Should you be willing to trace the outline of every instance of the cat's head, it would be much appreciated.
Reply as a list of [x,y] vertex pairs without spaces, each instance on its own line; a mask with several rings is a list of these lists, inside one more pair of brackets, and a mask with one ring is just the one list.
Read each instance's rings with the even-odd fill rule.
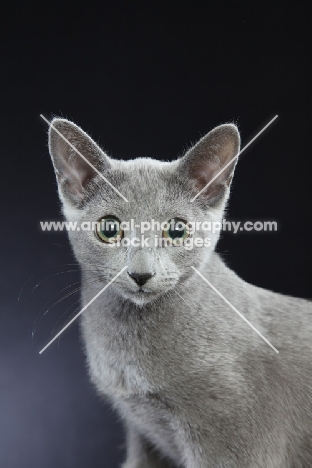
[[67,221],[76,222],[78,229],[69,231],[69,237],[75,254],[83,270],[88,270],[90,276],[104,284],[113,279],[122,268],[128,268],[110,285],[119,295],[140,305],[150,302],[186,281],[195,273],[190,266],[198,268],[208,261],[220,235],[215,223],[221,222],[229,193],[229,189],[237,159],[231,160],[239,154],[240,139],[237,127],[232,124],[221,125],[206,135],[181,158],[172,162],[162,162],[144,157],[128,161],[115,160],[107,156],[89,136],[73,123],[67,120],[57,118],[52,121],[49,131],[49,147],[57,179],[60,198]]

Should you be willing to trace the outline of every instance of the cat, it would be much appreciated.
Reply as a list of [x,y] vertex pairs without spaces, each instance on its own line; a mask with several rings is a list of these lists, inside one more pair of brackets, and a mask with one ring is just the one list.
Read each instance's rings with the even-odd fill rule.
[[[82,302],[84,306],[109,282],[113,282],[88,308],[81,316],[81,329],[90,378],[100,394],[105,396],[122,417],[127,435],[127,453],[122,468],[257,468],[296,468],[312,466],[312,310],[310,301],[285,296],[248,284],[227,267],[215,250],[220,232],[209,232],[209,243],[205,243],[206,234],[201,228],[190,234],[187,222],[222,221],[240,145],[239,131],[234,124],[224,124],[213,129],[180,158],[169,163],[143,157],[128,161],[112,159],[77,125],[65,119],[55,117],[49,129],[49,149],[57,178],[58,190],[65,219],[78,223],[110,221],[110,226],[87,231],[69,231],[69,240],[82,272]],[[141,238],[141,224],[152,219],[164,223],[165,229],[147,230],[148,244],[121,245],[121,239]],[[198,274],[205,278],[246,317],[254,327],[274,345],[279,355],[234,312],[224,300]],[[203,239],[200,246],[186,249],[183,243],[190,239]],[[135,221],[132,230],[121,232],[122,221]],[[162,241],[154,245],[151,240],[157,237]],[[163,237],[172,241],[165,244]]]

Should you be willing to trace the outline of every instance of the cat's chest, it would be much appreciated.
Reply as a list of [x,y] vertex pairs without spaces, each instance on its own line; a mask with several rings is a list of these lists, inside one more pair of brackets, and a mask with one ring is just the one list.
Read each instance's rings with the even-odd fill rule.
[[119,396],[127,397],[131,395],[144,395],[156,390],[156,386],[146,371],[146,369],[139,365],[138,361],[132,359],[127,356],[118,356],[118,358],[104,359],[102,363],[100,378],[101,380],[101,385],[110,393],[115,397],[121,395]]
[[93,333],[92,338],[85,339],[85,346],[90,376],[100,391],[114,398],[119,397],[128,397],[134,395],[143,395],[157,391],[157,371],[152,359],[147,351],[136,343],[134,343],[134,339],[129,336],[124,340],[117,336],[112,336],[108,337],[102,334],[96,338],[96,334]]
[[177,351],[177,347],[172,346],[173,339],[169,328],[164,334],[162,327],[154,325],[147,326],[146,324],[132,321],[128,322],[115,320],[111,314],[100,314],[97,310],[91,309],[82,320],[82,328],[89,369],[92,378],[97,387],[102,392],[114,396],[144,395],[157,392],[167,385],[168,375],[172,375],[174,371],[171,364],[175,362],[174,355]]

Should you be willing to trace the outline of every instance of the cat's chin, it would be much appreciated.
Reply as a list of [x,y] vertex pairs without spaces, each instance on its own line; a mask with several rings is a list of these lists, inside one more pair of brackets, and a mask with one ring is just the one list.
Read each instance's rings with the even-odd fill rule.
[[131,291],[123,292],[123,296],[128,300],[132,302],[136,305],[142,307],[147,304],[153,302],[162,295],[159,293],[153,292],[149,292],[137,290],[138,291]]

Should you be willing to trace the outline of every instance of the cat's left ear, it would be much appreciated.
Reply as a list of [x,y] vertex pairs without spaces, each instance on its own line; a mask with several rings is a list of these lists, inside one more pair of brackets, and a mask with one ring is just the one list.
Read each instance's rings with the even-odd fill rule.
[[110,168],[109,158],[99,147],[82,129],[72,122],[61,118],[56,118],[52,120],[49,130],[49,149],[55,172],[58,184],[59,194],[63,203],[69,203],[75,206],[79,205],[83,200],[86,193],[86,189],[89,183],[98,175],[97,171],[102,172]]
[[231,183],[240,148],[240,137],[238,129],[234,124],[225,124],[215,128],[198,141],[198,143],[190,149],[180,161],[178,170],[191,181],[195,195],[201,191],[200,195],[201,199],[208,201],[211,205],[219,202],[226,194]]

